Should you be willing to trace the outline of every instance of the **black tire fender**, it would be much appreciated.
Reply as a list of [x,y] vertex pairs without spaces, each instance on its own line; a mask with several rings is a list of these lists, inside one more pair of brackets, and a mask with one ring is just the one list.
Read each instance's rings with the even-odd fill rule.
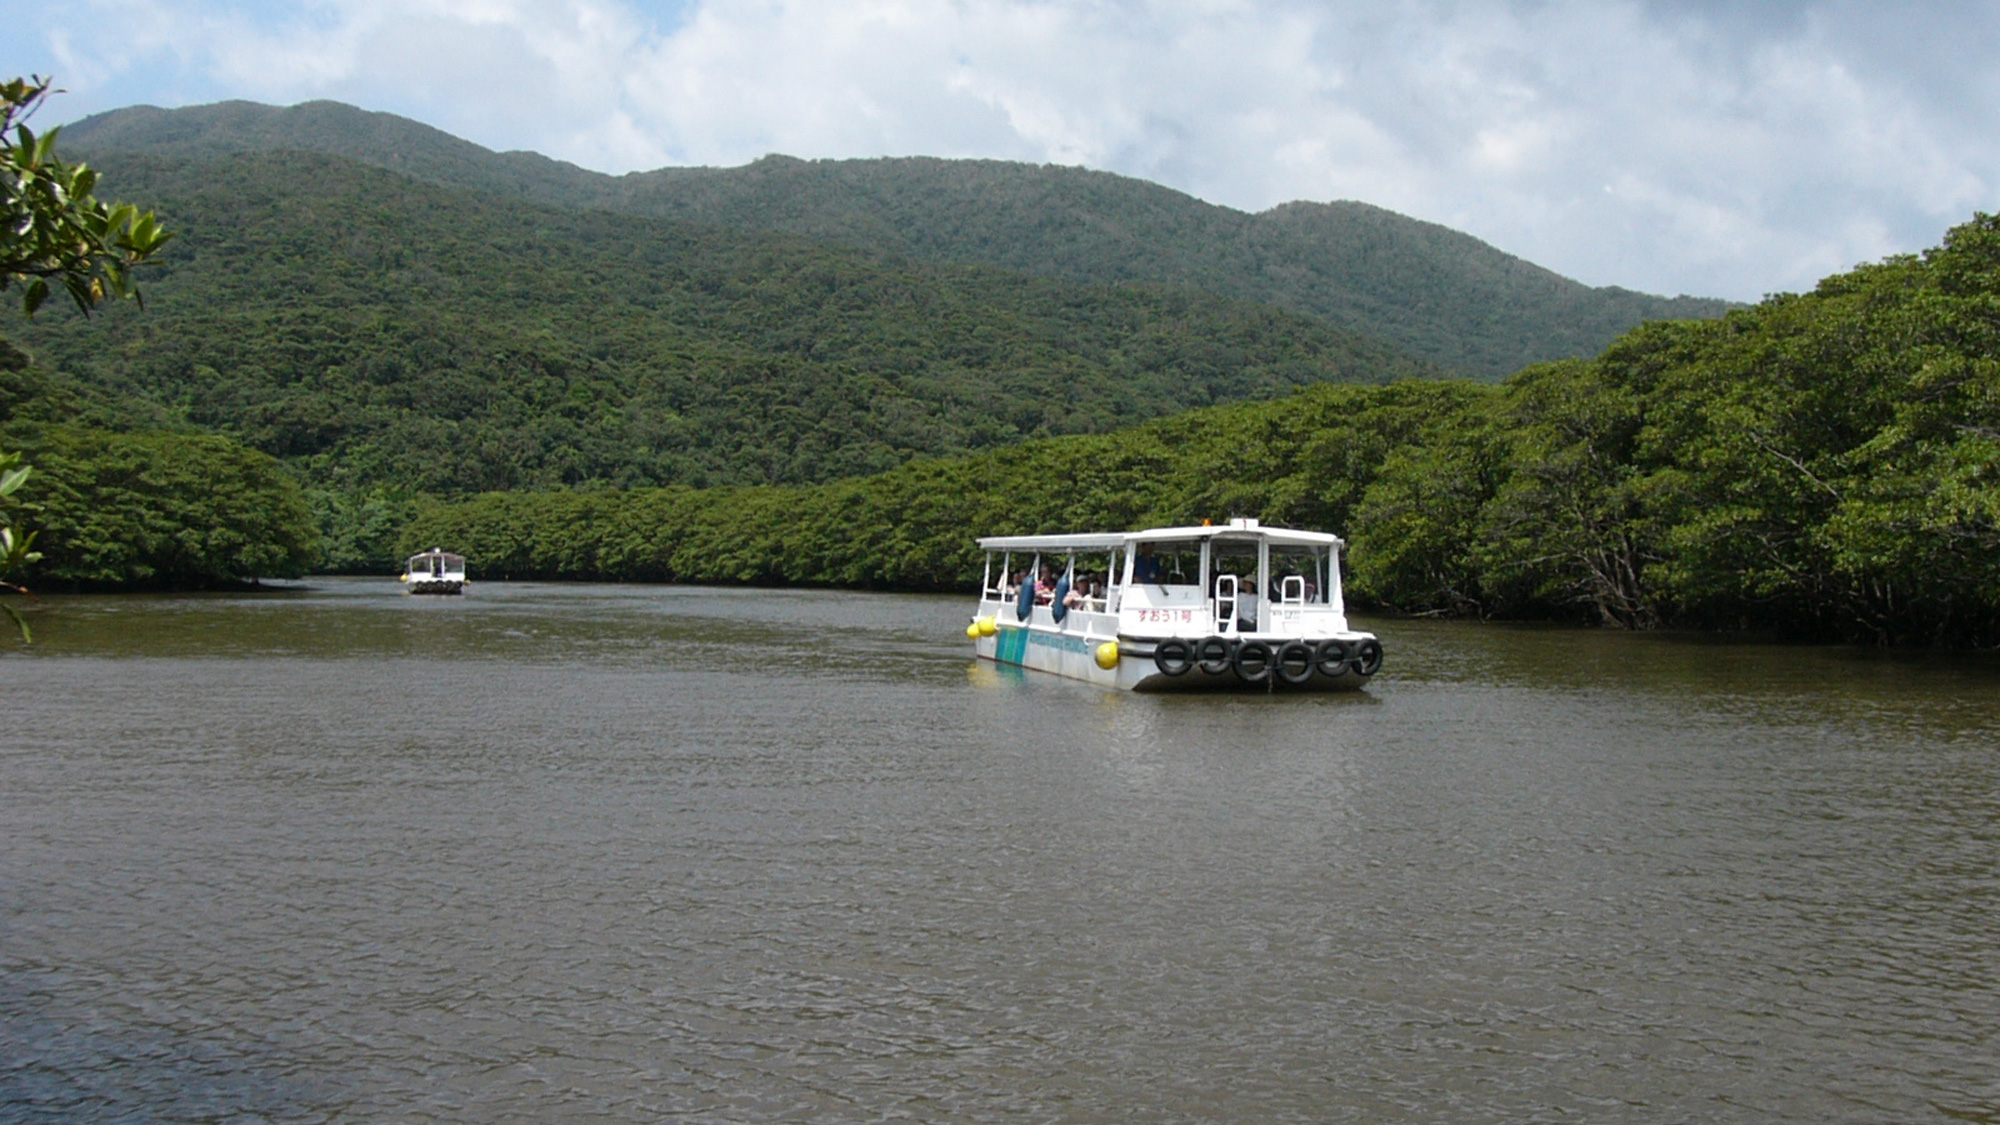
[[1337,678],[1350,670],[1352,663],[1352,651],[1348,643],[1335,637],[1320,642],[1315,651],[1316,664],[1319,671],[1330,678]]
[[1380,641],[1374,638],[1366,638],[1356,648],[1354,658],[1354,669],[1364,677],[1373,675],[1381,669],[1384,659],[1384,651]]
[[1220,675],[1229,671],[1234,664],[1235,646],[1228,640],[1219,636],[1210,636],[1197,643],[1193,651],[1194,658],[1198,661],[1204,673],[1211,675]]
[[1312,679],[1317,664],[1315,648],[1307,643],[1295,640],[1286,642],[1277,649],[1273,664],[1273,671],[1282,682],[1294,686],[1302,686]]
[[1189,641],[1177,638],[1160,641],[1155,645],[1153,657],[1157,670],[1171,678],[1186,674],[1194,666],[1193,651]]
[[1270,679],[1275,664],[1273,648],[1269,643],[1258,640],[1247,640],[1237,645],[1232,663],[1237,676],[1247,684],[1262,684]]

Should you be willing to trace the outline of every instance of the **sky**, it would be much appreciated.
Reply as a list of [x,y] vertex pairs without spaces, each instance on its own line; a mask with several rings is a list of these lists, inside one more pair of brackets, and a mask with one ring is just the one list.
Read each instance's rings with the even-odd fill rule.
[[1078,165],[1151,180],[1218,204],[1254,213],[1286,201],[1356,199],[1468,232],[1500,248],[1589,284],[1754,301],[1867,261],[1937,245],[1949,227],[2000,204],[2000,2],[1788,0],[1181,0],[291,0],[0,0],[0,76],[48,74],[65,90],[36,120],[45,126],[132,104],[179,106],[239,98],[280,105],[325,98],[413,118],[493,149],[527,149],[612,174],[667,165],[738,165],[772,152],[813,159],[932,154]]

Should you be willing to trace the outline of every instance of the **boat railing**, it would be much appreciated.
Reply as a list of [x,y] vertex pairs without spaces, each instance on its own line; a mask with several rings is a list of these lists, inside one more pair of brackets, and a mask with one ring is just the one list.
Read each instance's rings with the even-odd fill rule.
[[1221,633],[1235,632],[1240,594],[1240,582],[1236,575],[1224,573],[1217,576],[1215,582],[1215,592],[1211,604],[1211,611]]
[[978,615],[992,617],[997,625],[1004,627],[1024,627],[1069,633],[1116,635],[1119,628],[1119,615],[1107,610],[1102,600],[1093,599],[1083,604],[1067,607],[1062,620],[1056,619],[1054,606],[1047,604],[1033,604],[1025,621],[1020,617],[1017,600],[982,597]]

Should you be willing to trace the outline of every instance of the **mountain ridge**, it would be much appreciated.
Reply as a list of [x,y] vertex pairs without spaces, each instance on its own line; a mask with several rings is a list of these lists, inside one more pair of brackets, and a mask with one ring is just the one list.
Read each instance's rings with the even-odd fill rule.
[[198,428],[221,432],[287,461],[311,487],[426,491],[815,481],[871,473],[920,456],[944,456],[1060,433],[1103,432],[1203,404],[1278,396],[1305,384],[1442,374],[1378,342],[1266,306],[1162,286],[1101,287],[980,267],[896,260],[797,236],[547,206],[436,185],[330,154],[241,152],[206,159],[121,155],[103,160],[106,182],[143,197],[179,232],[146,278],[147,308],[109,307],[88,318],[57,308],[20,327],[16,338],[49,367]]
[[1183,286],[1298,312],[1476,378],[1496,379],[1538,361],[1595,354],[1620,333],[1646,320],[1716,317],[1733,306],[1718,299],[1649,295],[1618,287],[1588,287],[1457,231],[1363,203],[1293,201],[1254,214],[1212,204],[1165,186],[1117,174],[1063,166],[926,157],[814,160],[772,155],[735,168],[671,167],[611,176],[524,151],[495,152],[416,121],[324,100],[281,108],[240,101],[176,109],[131,106],[66,125],[63,142],[81,154],[118,153],[190,156],[292,149],[330,153],[441,185],[479,190],[553,206],[667,218],[751,231],[780,231],[919,260],[993,267],[1093,284],[1147,283]]

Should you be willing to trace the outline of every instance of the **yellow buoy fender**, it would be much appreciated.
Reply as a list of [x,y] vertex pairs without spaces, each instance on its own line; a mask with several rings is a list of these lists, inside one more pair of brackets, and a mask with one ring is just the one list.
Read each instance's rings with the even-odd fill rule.
[[1097,646],[1094,654],[1096,663],[1101,669],[1110,670],[1117,667],[1119,660],[1119,650],[1116,642],[1112,641]]
[[976,621],[968,624],[965,631],[966,635],[969,639],[977,640],[983,635],[980,626]]
[[976,623],[981,636],[993,636],[998,632],[997,620],[991,616],[987,616],[978,619]]

